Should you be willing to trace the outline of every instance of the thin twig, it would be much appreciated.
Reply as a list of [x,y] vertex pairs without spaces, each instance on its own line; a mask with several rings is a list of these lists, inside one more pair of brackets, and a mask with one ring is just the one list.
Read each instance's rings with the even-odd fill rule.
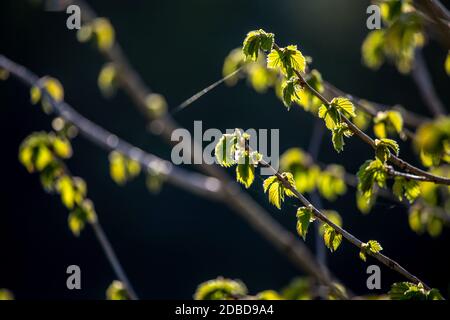
[[[221,182],[217,183],[217,179],[213,178],[201,179],[201,174],[186,173],[182,170],[172,166],[169,170],[162,171],[168,181],[202,196],[212,195],[214,199],[221,200],[233,209],[280,251],[284,254],[298,267],[334,292],[339,295],[341,291],[336,290],[335,283],[339,282],[326,267],[320,266],[308,248],[291,233],[286,230],[247,195],[241,192],[239,187],[233,182]],[[146,167],[150,166],[154,170],[160,169],[160,165],[166,162],[131,145],[80,115],[65,102],[56,102],[48,93],[45,88],[40,87],[43,93],[52,105],[54,111],[63,118],[77,127],[82,135],[94,143],[108,150],[116,150],[130,158],[134,159]],[[0,55],[0,67],[8,71],[26,85],[30,86],[39,85],[38,77],[23,67]],[[351,291],[347,289],[347,296],[342,296],[342,299],[352,295]]]
[[[401,159],[395,155],[391,154],[388,161],[395,165],[401,169],[416,175],[425,177],[427,181],[433,182],[439,184],[450,185],[450,179],[432,174],[416,167]],[[376,148],[375,141],[369,136],[361,130],[346,117],[342,114],[340,114],[343,121],[347,124],[349,129],[364,142],[370,146],[375,149]],[[327,100],[324,96],[312,87],[304,78],[299,71],[294,69],[294,71],[298,78],[301,86],[308,89],[311,93],[321,100],[322,103],[329,107],[331,106],[331,102]],[[280,50],[280,47],[274,43],[274,49]]]
[[[282,226],[263,208],[241,189],[239,185],[229,177],[227,173],[215,166],[203,164],[199,165],[200,170],[207,174],[216,178],[221,182],[223,202],[246,221],[277,249],[292,261],[298,267],[332,290],[335,286],[336,279],[329,270],[325,272],[305,244]],[[147,112],[146,97],[152,92],[144,83],[136,71],[131,66],[117,41],[110,49],[101,51],[102,54],[118,68],[118,76],[119,84],[130,97],[134,104],[149,121],[149,127],[153,133],[161,136],[172,146],[175,142],[171,140],[171,135],[174,130],[180,127],[170,115],[166,113],[158,118],[154,118]],[[83,0],[66,0],[67,3],[77,3],[81,8],[83,21],[88,22],[96,18],[95,12]],[[202,158],[202,150],[197,143],[193,141],[193,152],[188,156]],[[351,293],[347,288],[347,292],[350,297]]]
[[116,255],[113,248],[106,235],[98,220],[94,222],[89,222],[105,254],[115,273],[118,278],[123,284],[131,300],[139,300],[130,282],[121,265],[119,260]]
[[[296,188],[289,183],[281,174],[267,163],[263,160],[259,162],[263,166],[267,168],[271,168],[275,175],[277,176],[278,180],[282,182],[285,188],[289,189],[300,201],[304,205],[312,210],[312,212],[316,218],[332,227],[336,232],[340,234],[349,242],[360,249],[361,249],[364,243],[356,237],[344,229],[332,222],[328,217],[315,207],[312,203],[308,201],[306,197],[296,190]],[[390,258],[378,252],[379,253],[371,252],[370,250],[369,254],[388,267],[397,272],[401,274],[405,277],[411,281],[416,284],[422,283],[427,290],[431,290],[429,286],[414,275],[408,271],[398,263]]]
[[418,88],[423,100],[426,104],[430,111],[433,115],[435,117],[441,116],[446,114],[444,106],[438,96],[433,86],[431,77],[422,54],[421,50],[416,50],[415,54],[414,65],[412,72],[412,76]]

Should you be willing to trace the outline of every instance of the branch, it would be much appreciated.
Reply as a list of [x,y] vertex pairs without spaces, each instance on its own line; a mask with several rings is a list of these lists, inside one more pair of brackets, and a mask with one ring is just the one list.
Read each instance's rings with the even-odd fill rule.
[[[450,185],[450,179],[432,174],[416,167],[403,160],[392,154],[391,154],[388,161],[397,166],[401,169],[416,175],[419,176],[423,176],[425,179],[422,181],[428,181],[440,184]],[[369,136],[361,130],[346,117],[341,114],[342,119],[348,126],[350,130],[364,142],[370,146],[375,149],[375,141]],[[314,89],[304,78],[298,70],[294,70],[294,71],[298,78],[301,86],[306,88],[314,95],[321,100],[321,102],[327,106],[327,107],[331,106],[331,102],[327,100],[324,96]],[[276,50],[280,50],[280,47],[276,44],[273,45]]]
[[[215,178],[204,178],[201,174],[188,173],[157,157],[127,143],[79,114],[65,102],[56,102],[48,93],[44,87],[39,88],[50,102],[54,112],[77,127],[82,135],[92,142],[107,150],[115,150],[136,161],[145,167],[149,167],[153,170],[157,170],[170,182],[189,191],[205,197],[222,201],[233,209],[250,224],[253,228],[259,232],[281,252],[287,256],[294,264],[341,297],[346,298],[336,287],[337,280],[326,267],[319,264],[306,246],[295,238],[293,234],[287,231],[247,195],[241,192],[239,186],[230,180],[222,183]],[[15,77],[28,86],[39,85],[39,77],[0,54],[0,67],[8,71]],[[347,288],[347,292],[350,297],[351,293]]]
[[433,115],[436,117],[446,114],[444,106],[440,100],[432,84],[432,80],[422,54],[420,50],[416,50],[415,53],[414,68],[413,66],[412,75],[414,80],[418,88],[423,100]]
[[[328,287],[339,295],[340,291],[335,289],[336,279],[326,267],[319,264],[306,245],[300,241],[280,224],[266,211],[248,195],[244,193],[238,184],[228,176],[226,172],[215,166],[200,164],[199,169],[209,175],[218,179],[221,183],[221,201],[229,207],[246,221],[278,250],[285,255],[298,267],[313,277],[320,283]],[[176,143],[171,138],[172,131],[180,127],[170,115],[166,113],[158,118],[154,118],[147,112],[146,99],[151,90],[147,87],[128,61],[119,44],[116,41],[110,49],[100,51],[103,56],[117,67],[119,84],[130,97],[136,107],[149,120],[149,127],[153,134],[161,135],[169,145]],[[84,0],[65,0],[67,4],[75,3],[81,7],[83,21],[87,22],[91,21],[97,17],[95,13]],[[201,147],[194,141],[194,154],[189,155],[193,158],[195,153],[201,158]],[[352,294],[347,288],[347,294]]]
[[[332,227],[336,232],[340,234],[349,242],[360,249],[362,249],[364,243],[353,235],[344,229],[333,223],[330,219],[307,200],[307,198],[297,191],[295,187],[290,184],[281,174],[267,163],[263,160],[259,162],[263,166],[271,169],[279,180],[283,183],[284,187],[290,190],[300,201],[305,206],[312,210],[313,213],[316,218]],[[369,254],[388,267],[397,272],[401,274],[405,277],[411,281],[416,284],[422,283],[427,290],[432,289],[417,277],[408,271],[398,263],[390,258],[378,252],[369,252]]]

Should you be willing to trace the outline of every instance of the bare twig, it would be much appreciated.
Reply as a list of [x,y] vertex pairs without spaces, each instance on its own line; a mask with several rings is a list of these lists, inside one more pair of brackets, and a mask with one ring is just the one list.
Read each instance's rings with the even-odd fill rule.
[[444,106],[440,100],[436,92],[432,83],[432,80],[427,67],[421,51],[416,49],[415,55],[414,66],[412,72],[412,76],[418,88],[423,100],[431,112],[435,117],[447,114],[446,113]]

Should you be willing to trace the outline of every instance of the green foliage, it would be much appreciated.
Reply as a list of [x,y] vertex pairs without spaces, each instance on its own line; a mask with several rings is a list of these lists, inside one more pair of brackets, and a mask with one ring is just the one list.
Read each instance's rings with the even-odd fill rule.
[[386,180],[388,175],[383,164],[380,160],[376,159],[377,160],[367,160],[360,168],[357,174],[358,180],[358,184],[357,188],[361,196],[365,199],[366,203],[370,203],[375,194],[374,190],[375,184],[382,188],[386,186]]
[[300,100],[299,92],[301,91],[301,88],[298,82],[298,78],[294,77],[293,77],[283,83],[282,88],[282,92],[283,102],[287,109],[289,110],[291,105],[293,102],[297,102],[297,104]]
[[23,141],[19,149],[19,161],[26,167],[29,172],[39,172],[41,182],[46,192],[54,192],[60,195],[61,201],[65,207],[71,211],[68,218],[69,228],[77,237],[83,229],[86,222],[92,223],[96,221],[96,214],[92,202],[86,198],[87,190],[86,184],[83,179],[71,175],[66,168],[62,160],[68,158],[72,155],[72,148],[70,142],[66,137],[58,135],[54,133],[37,132],[30,135]]
[[327,248],[332,252],[336,251],[340,245],[342,241],[342,235],[337,232],[334,228],[327,224],[324,224],[324,232],[323,236],[324,242]]
[[443,223],[441,219],[437,216],[435,212],[438,208],[426,205],[422,203],[417,203],[410,207],[409,212],[408,220],[410,228],[415,232],[419,234],[423,234],[426,231],[430,236],[435,237],[439,236],[442,232],[443,227]]
[[52,108],[51,104],[47,97],[43,97],[40,87],[44,88],[45,90],[55,102],[59,102],[63,101],[64,97],[64,90],[62,85],[57,78],[46,76],[39,80],[38,85],[34,86],[30,89],[30,98],[32,104],[37,104],[41,102],[44,112],[49,113]]
[[307,233],[308,229],[310,223],[314,221],[314,216],[311,208],[304,207],[300,207],[297,211],[296,218],[297,216],[297,226],[296,228],[299,235],[305,240],[306,238]]
[[237,181],[243,184],[247,188],[249,188],[253,182],[255,177],[255,168],[262,159],[262,155],[256,151],[250,151],[248,145],[250,137],[247,133],[243,133],[240,129],[236,129],[233,134],[224,134],[219,140],[215,148],[215,157],[220,166],[228,167],[237,164],[236,173],[236,177]]
[[417,285],[409,282],[399,282],[393,284],[390,291],[389,290],[389,295],[391,300],[444,300],[440,293],[437,289],[426,290],[421,282]]
[[[284,183],[275,175],[264,180],[263,187],[265,193],[268,193],[269,202],[275,206],[279,209],[281,209],[281,205],[284,200],[285,195],[290,197],[294,194],[282,184]],[[284,172],[280,175],[287,180],[290,185],[295,186],[295,182],[292,174],[288,172]]]
[[340,123],[341,125],[341,114],[347,117],[356,117],[354,106],[350,100],[346,98],[341,97],[333,98],[333,99],[328,107],[323,105],[319,108],[318,115],[319,117],[324,119],[326,126],[329,130],[335,130]]
[[14,300],[14,297],[11,291],[8,290],[3,288],[0,288],[0,301],[9,300]]
[[279,295],[276,291],[272,290],[267,290],[260,292],[256,295],[256,299],[259,300],[283,300],[283,297]]
[[290,45],[284,48],[275,48],[268,54],[267,59],[267,64],[268,68],[280,69],[287,78],[291,78],[295,74],[294,70],[300,72],[305,72],[306,62],[305,58],[299,50],[298,50],[296,45]]
[[383,163],[384,163],[388,160],[393,150],[394,154],[398,156],[399,152],[399,147],[396,141],[395,141],[391,139],[384,138],[382,139],[375,139],[375,148],[376,146],[375,152],[376,158]]
[[400,112],[391,110],[387,111],[382,111],[378,112],[376,116],[373,120],[374,123],[373,130],[375,134],[378,138],[387,138],[388,134],[392,134],[397,133],[395,134],[401,135],[403,128],[403,118]]
[[409,73],[413,65],[414,59],[414,52],[417,48],[422,47],[425,41],[423,29],[423,23],[421,15],[411,7],[409,1],[397,0],[380,1],[381,11],[385,27],[383,30],[375,30],[369,33],[363,43],[362,48],[362,52],[363,62],[369,67],[373,69],[378,69],[383,63],[386,57],[396,64],[398,70],[403,73]]
[[345,170],[343,166],[337,165],[332,164],[327,166],[319,175],[317,181],[317,186],[318,190],[323,197],[330,201],[335,201],[337,197],[346,193],[347,189],[345,182]]
[[426,166],[436,166],[443,162],[450,163],[450,117],[440,117],[434,121],[425,123],[418,128],[415,137],[414,144],[417,150],[420,151],[422,163]]
[[109,156],[110,170],[110,176],[117,184],[122,185],[131,180],[140,174],[141,168],[139,163],[122,155],[122,154],[116,151],[112,151]]
[[113,27],[108,19],[100,17],[94,19],[90,22],[84,25],[78,30],[77,35],[78,41],[82,42],[86,42],[90,40],[94,39],[97,45],[98,49],[102,51],[106,51],[110,49],[114,45],[115,37],[115,32]]
[[107,289],[106,294],[107,301],[108,300],[129,300],[130,298],[127,291],[125,287],[121,281],[115,280],[110,285]]
[[243,156],[244,160],[243,163],[238,163],[237,167],[236,168],[236,173],[237,181],[241,183],[247,188],[249,188],[252,184],[254,180],[255,176],[255,167],[254,165],[250,163],[250,157],[248,151]]
[[371,69],[376,70],[384,63],[384,46],[385,30],[374,30],[369,33],[364,41],[362,45],[362,56],[364,64]]
[[311,192],[315,190],[316,186],[317,180],[320,174],[320,168],[316,165],[313,164],[312,160],[309,155],[305,153],[302,149],[296,148],[291,148],[286,151],[281,155],[280,162],[280,169],[284,171],[292,172],[295,182],[295,186],[297,190],[301,193],[306,192]]
[[241,298],[247,295],[247,288],[241,281],[237,280],[233,280],[220,277],[219,278],[212,280],[207,281],[199,285],[194,295],[194,300],[228,300],[232,299]]
[[94,207],[93,203],[88,199],[83,199],[74,209],[74,210],[69,213],[68,219],[68,223],[69,227],[75,236],[79,236],[80,232],[84,229],[86,223],[95,223],[97,220],[97,216]]
[[395,177],[395,181],[392,188],[394,195],[401,201],[402,201],[404,195],[410,203],[414,202],[414,201],[420,194],[420,189],[419,185],[417,181],[407,179],[403,177]]
[[342,122],[342,123],[337,124],[333,130],[332,131],[332,141],[334,149],[339,153],[342,152],[345,144],[344,139],[344,137],[351,137],[354,133],[349,129],[347,124]]
[[379,252],[383,249],[379,243],[377,241],[373,240],[369,240],[367,243],[363,243],[360,250],[359,257],[362,259],[360,260],[366,261],[366,255],[371,253],[375,253],[375,254]]
[[117,80],[117,71],[115,65],[112,63],[106,63],[102,68],[99,74],[97,81],[98,86],[102,94],[106,97],[110,97],[114,94],[116,90],[118,85]]
[[250,31],[247,35],[243,43],[242,50],[247,60],[256,61],[260,50],[265,51],[271,51],[274,43],[274,34],[270,33],[266,33],[264,30],[260,29],[258,30]]
[[281,294],[284,299],[289,300],[309,300],[312,298],[311,289],[311,282],[308,278],[304,277],[299,277],[292,280],[289,285],[282,289]]
[[[300,90],[298,93],[300,100],[296,101],[299,105],[303,107],[305,111],[310,111],[314,113],[318,113],[318,109],[322,103],[320,99],[313,94],[308,90]],[[319,71],[314,68],[308,75],[307,73],[306,81],[314,90],[320,93],[324,93],[324,88],[323,81],[322,77]]]

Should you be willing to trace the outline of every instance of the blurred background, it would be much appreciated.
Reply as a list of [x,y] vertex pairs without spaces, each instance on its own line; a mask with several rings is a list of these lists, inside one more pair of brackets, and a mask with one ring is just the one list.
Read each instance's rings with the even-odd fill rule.
[[[422,115],[429,115],[410,76],[400,75],[392,65],[385,65],[375,73],[361,64],[360,46],[366,34],[366,11],[369,1],[352,0],[278,1],[221,0],[127,1],[88,1],[100,16],[108,17],[116,29],[116,38],[143,79],[154,91],[163,94],[172,108],[220,78],[223,60],[230,50],[241,45],[247,31],[260,28],[275,33],[279,45],[297,44],[303,53],[313,57],[313,67],[321,71],[323,77],[341,89],[361,97],[388,104],[399,104]],[[178,298],[190,299],[199,283],[220,276],[242,279],[252,293],[267,289],[280,289],[302,273],[226,206],[202,199],[166,184],[158,195],[148,193],[143,176],[122,187],[117,186],[109,176],[108,154],[80,136],[73,141],[74,155],[67,163],[73,174],[83,177],[88,185],[88,195],[94,201],[99,218],[139,296],[148,299]],[[22,140],[33,131],[51,130],[51,118],[29,103],[29,90],[14,80],[0,83],[1,150],[0,219],[0,288],[9,288],[17,299],[104,299],[107,286],[115,277],[90,228],[86,228],[77,239],[67,227],[67,212],[57,197],[44,193],[37,175],[30,175],[18,161],[18,148]],[[87,117],[130,142],[165,159],[170,159],[170,148],[147,132],[145,119],[138,113],[127,96],[119,90],[111,100],[105,100],[97,88],[97,76],[105,60],[90,46],[76,41],[76,32],[66,29],[66,12],[46,12],[38,1],[0,1],[0,52],[41,76],[50,75],[59,79],[64,86],[66,101]],[[364,216],[355,208],[354,189],[350,188],[347,194],[333,203],[325,202],[324,207],[337,210],[343,217],[345,227],[361,239],[378,239],[387,255],[396,259],[409,270],[448,296],[450,262],[445,257],[449,245],[450,235],[446,228],[440,237],[418,236],[409,229],[406,208],[380,198],[370,215]],[[292,147],[308,148],[314,117],[296,108],[288,113],[271,90],[261,96],[242,81],[235,87],[220,86],[174,117],[184,126],[192,130],[194,120],[203,120],[203,128],[280,128],[280,152]],[[359,294],[388,292],[391,282],[405,280],[382,265],[382,291],[369,292],[366,286],[366,264],[359,259],[356,249],[344,241],[336,253],[328,255],[328,266],[346,285]],[[353,174],[372,153],[357,139],[350,139],[342,156],[335,153],[327,132],[318,157],[322,162],[343,164]],[[450,101],[449,80],[443,68],[446,51],[431,40],[424,53],[438,93],[446,106]],[[269,205],[259,184],[254,184],[248,192],[289,230],[295,233],[295,216],[292,201],[280,211]],[[66,267],[72,264],[80,265],[82,273],[82,291],[66,289]],[[405,145],[401,152],[405,159],[418,163],[409,146]],[[314,251],[313,236],[306,243]]]

